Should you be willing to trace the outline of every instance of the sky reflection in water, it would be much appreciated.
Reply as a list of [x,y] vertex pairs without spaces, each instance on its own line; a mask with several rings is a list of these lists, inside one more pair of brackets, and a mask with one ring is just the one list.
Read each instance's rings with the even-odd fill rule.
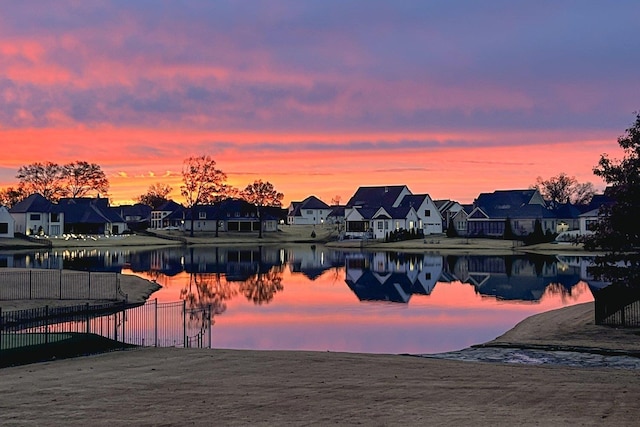
[[[176,268],[175,255],[157,254],[145,272],[128,264],[123,272],[157,280],[164,288],[151,296],[161,302],[169,302],[187,298],[191,306],[214,305],[216,313],[212,336],[214,348],[337,351],[377,353],[432,353],[456,350],[493,339],[530,315],[570,305],[592,301],[593,297],[588,284],[583,280],[586,261],[575,258],[560,261],[554,257],[539,258],[488,256],[443,257],[439,255],[415,255],[382,253],[354,254],[332,251],[322,247],[291,249],[266,248],[235,253],[227,248],[214,255],[210,252],[186,253],[180,256],[180,268]],[[171,264],[169,275],[161,273]]]

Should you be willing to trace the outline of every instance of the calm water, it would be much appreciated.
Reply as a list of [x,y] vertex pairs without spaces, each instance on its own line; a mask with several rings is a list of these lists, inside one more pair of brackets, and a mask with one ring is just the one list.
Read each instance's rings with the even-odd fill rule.
[[433,353],[457,350],[495,338],[532,314],[594,300],[590,288],[599,284],[587,281],[586,268],[590,259],[577,257],[477,256],[444,256],[436,254],[376,253],[345,252],[314,245],[300,245],[283,247],[268,246],[257,248],[180,247],[145,250],[121,248],[10,252],[0,254],[0,267],[63,268],[121,272],[155,280],[164,287],[151,296],[161,302],[186,300],[189,307],[211,306],[214,310],[213,347],[241,349],[288,349],[382,353]]

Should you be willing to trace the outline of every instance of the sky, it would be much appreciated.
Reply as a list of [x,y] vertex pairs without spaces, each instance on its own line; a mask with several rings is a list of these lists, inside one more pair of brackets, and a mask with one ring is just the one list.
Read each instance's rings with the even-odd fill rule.
[[539,175],[545,179],[563,172],[602,189],[605,184],[591,172],[604,152],[614,159],[623,156],[616,139],[631,125],[640,106],[640,39],[637,34],[640,3],[636,0],[596,1],[592,0],[516,2],[510,0],[464,1],[406,0],[401,2],[370,0],[169,1],[151,0],[102,1],[62,0],[53,2],[0,0],[0,188],[15,184],[18,167],[32,163],[86,161],[99,164],[109,179],[112,203],[130,203],[155,183],[170,184],[173,198],[179,201],[183,161],[190,156],[210,155],[227,175],[229,184],[242,188],[257,179],[269,181],[284,195],[284,205],[314,195],[328,203],[338,195],[344,204],[360,185],[406,185],[414,192],[469,203],[481,192],[530,187]]

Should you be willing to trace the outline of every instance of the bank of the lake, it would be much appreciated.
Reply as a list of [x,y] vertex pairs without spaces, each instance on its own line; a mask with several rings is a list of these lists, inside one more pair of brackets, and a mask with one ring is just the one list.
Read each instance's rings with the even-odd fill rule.
[[[637,399],[640,394],[640,376],[634,370],[515,365],[430,359],[407,356],[314,352],[158,349],[147,348],[3,369],[3,380],[0,384],[0,423],[16,425],[50,424],[81,425],[89,422],[93,425],[185,425],[273,425],[277,424],[454,425],[636,425],[640,410]],[[579,308],[568,308],[535,316],[537,325],[523,323],[508,333],[510,342],[527,342],[530,332],[540,341],[563,344],[555,340],[567,333],[578,335],[590,321],[574,311],[593,309],[587,304]],[[600,346],[600,340],[611,335],[611,328],[597,327],[598,332],[584,338],[594,347]],[[633,335],[619,338],[618,348],[628,348]],[[565,331],[559,337],[557,327]]]
[[[474,238],[450,238],[443,235],[432,235],[425,238],[396,242],[386,242],[371,240],[337,240],[338,234],[335,226],[326,225],[316,226],[282,225],[277,232],[265,232],[260,239],[256,233],[231,232],[219,233],[217,237],[214,232],[196,233],[192,237],[189,232],[159,230],[144,234],[109,236],[85,236],[43,239],[43,243],[50,241],[53,248],[100,247],[113,247],[117,246],[136,247],[147,247],[175,245],[217,245],[221,246],[240,245],[261,245],[291,243],[322,244],[333,248],[417,252],[432,252],[461,255],[478,254],[507,255],[521,253],[533,253],[551,255],[561,253],[565,255],[589,255],[582,246],[569,243],[557,242],[525,246],[521,242],[498,239]],[[16,238],[12,239],[0,238],[0,249],[39,248],[47,247],[42,244]]]

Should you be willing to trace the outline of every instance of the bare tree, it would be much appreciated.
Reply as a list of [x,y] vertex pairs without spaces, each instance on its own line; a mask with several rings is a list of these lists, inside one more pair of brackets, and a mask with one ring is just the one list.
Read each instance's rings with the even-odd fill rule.
[[56,201],[66,193],[62,181],[62,168],[57,164],[50,162],[42,163],[36,162],[19,168],[16,177],[19,181],[19,185],[23,187],[28,194],[37,193],[51,201]]
[[272,184],[268,182],[262,182],[262,180],[256,180],[253,184],[249,184],[241,193],[241,197],[246,201],[256,206],[259,223],[259,238],[262,238],[262,217],[261,212],[263,207],[281,207],[284,196],[283,193],[277,192]]
[[19,186],[15,187],[8,187],[4,189],[0,190],[0,205],[10,208],[21,201],[27,198],[29,195],[23,186]]
[[138,202],[156,209],[165,203],[169,201],[168,197],[173,189],[168,184],[156,183],[149,186],[146,193],[141,195],[136,198],[137,203]]
[[564,172],[545,180],[541,177],[536,178],[536,183],[531,187],[539,190],[544,199],[553,206],[566,203],[581,204],[588,204],[595,193],[595,189],[592,183],[588,182],[584,183],[579,183],[575,177],[566,175]]
[[339,205],[341,200],[341,196],[339,195],[335,195],[331,200],[331,205],[333,206],[337,206]]
[[64,165],[61,169],[61,176],[63,183],[66,187],[66,196],[73,198],[78,198],[87,196],[90,192],[95,192],[98,196],[103,195],[107,195],[109,188],[109,183],[107,177],[98,164],[81,161],[76,161]]
[[227,177],[225,173],[215,167],[216,163],[210,156],[205,155],[185,159],[182,171],[182,176],[184,185],[181,186],[181,194],[185,199],[187,206],[191,212],[191,226],[190,235],[193,236],[195,206],[212,203],[223,198],[229,188],[225,183]]

